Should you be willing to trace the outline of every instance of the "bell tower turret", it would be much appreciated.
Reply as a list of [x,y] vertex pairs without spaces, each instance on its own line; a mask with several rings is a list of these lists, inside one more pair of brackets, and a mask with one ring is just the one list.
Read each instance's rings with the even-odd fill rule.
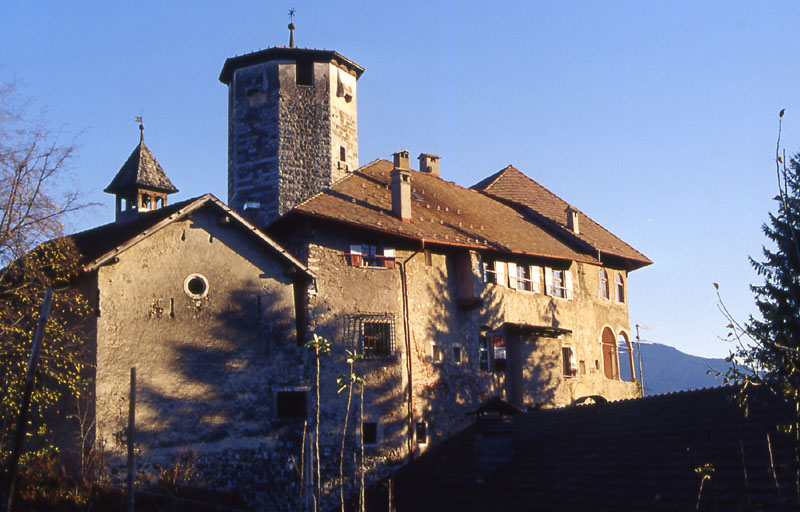
[[104,192],[116,195],[115,203],[116,221],[119,222],[135,218],[139,212],[151,211],[167,205],[167,196],[178,191],[169,179],[144,141],[144,126],[140,123],[140,141]]

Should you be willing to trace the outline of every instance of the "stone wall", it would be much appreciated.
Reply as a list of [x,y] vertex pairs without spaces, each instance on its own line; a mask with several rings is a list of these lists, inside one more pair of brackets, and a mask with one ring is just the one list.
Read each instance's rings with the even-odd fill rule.
[[[297,85],[297,64],[292,61],[270,61],[235,70],[229,89],[229,120],[228,205],[262,228],[299,203],[358,167],[356,77],[331,62],[313,62],[313,84]],[[341,160],[342,147],[346,157]]]
[[[283,386],[294,386],[306,382],[302,358],[295,339],[294,312],[292,284],[286,273],[287,264],[250,234],[233,225],[220,223],[218,214],[199,209],[187,219],[173,223],[120,254],[116,263],[98,269],[99,309],[97,323],[97,434],[111,452],[121,451],[121,433],[126,424],[129,368],[137,367],[137,446],[146,453],[173,452],[178,449],[196,449],[202,452],[244,447],[280,437],[295,426],[275,418],[275,390]],[[205,278],[207,285],[205,292],[187,281],[193,276]]]
[[[571,301],[482,282],[481,261],[491,255],[462,249],[433,248],[427,257],[423,248],[389,238],[377,239],[373,233],[307,224],[287,240],[298,254],[302,254],[318,277],[309,301],[311,328],[333,342],[333,354],[324,362],[322,387],[323,423],[334,425],[327,433],[334,437],[343,424],[344,396],[335,392],[335,378],[345,370],[346,350],[363,351],[363,329],[357,322],[384,321],[391,322],[395,349],[390,357],[358,362],[355,370],[366,379],[364,420],[377,422],[379,443],[367,451],[390,460],[402,459],[408,452],[408,366],[410,361],[413,387],[413,420],[426,422],[430,444],[415,446],[420,451],[467,425],[471,419],[463,415],[466,410],[495,395],[511,400],[511,384],[508,371],[482,371],[479,366],[479,333],[506,335],[507,344],[513,341],[505,326],[510,323],[561,328],[562,334],[518,336],[523,406],[566,406],[582,395],[601,395],[611,400],[636,396],[636,384],[603,377],[602,368],[595,369],[594,360],[602,361],[601,330],[608,325],[616,332],[628,330],[627,304],[597,298],[597,267],[573,262],[574,294]],[[355,243],[367,243],[396,249],[395,268],[351,266],[348,247]],[[587,372],[567,377],[562,373],[561,346],[572,346],[577,358],[583,361]],[[459,303],[464,267],[479,302]],[[406,332],[401,262],[406,270],[409,325]],[[557,262],[531,259],[530,264],[553,267]],[[440,361],[433,360],[434,343],[442,356]],[[455,361],[455,346],[461,354],[461,362]],[[359,419],[353,411],[350,422]]]

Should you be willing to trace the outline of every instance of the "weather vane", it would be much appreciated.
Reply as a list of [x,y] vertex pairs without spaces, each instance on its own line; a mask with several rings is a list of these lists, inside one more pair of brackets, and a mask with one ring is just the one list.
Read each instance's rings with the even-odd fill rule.
[[288,26],[290,31],[290,35],[289,48],[295,48],[294,41],[294,37],[293,32],[296,27],[293,21],[294,16],[296,11],[294,7],[289,9],[288,15],[290,18],[290,22]]
[[143,134],[144,130],[143,119],[141,115],[139,116],[135,116],[135,122],[139,124],[140,134],[140,141],[143,141]]

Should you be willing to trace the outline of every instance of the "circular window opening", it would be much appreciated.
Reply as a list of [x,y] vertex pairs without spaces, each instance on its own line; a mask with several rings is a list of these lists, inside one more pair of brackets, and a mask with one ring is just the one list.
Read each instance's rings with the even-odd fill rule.
[[204,275],[198,274],[191,274],[184,280],[184,288],[186,293],[191,297],[197,299],[205,297],[208,291],[208,282]]

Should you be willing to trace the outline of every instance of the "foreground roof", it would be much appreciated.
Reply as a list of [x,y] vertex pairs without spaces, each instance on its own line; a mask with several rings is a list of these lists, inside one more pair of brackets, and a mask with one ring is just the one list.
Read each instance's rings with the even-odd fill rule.
[[[565,236],[573,237],[587,244],[601,253],[626,259],[632,263],[633,268],[639,268],[651,264],[651,260],[604,228],[589,217],[553,193],[512,166],[509,166],[476,184],[472,188],[500,200],[524,209],[543,225],[555,230]],[[566,210],[569,206],[578,212],[579,223],[579,233],[575,234],[567,225]]]
[[171,182],[150,150],[142,139],[136,147],[108,186],[104,191],[108,193],[115,194],[134,188],[146,188],[164,192],[168,194],[178,192],[177,188]]
[[84,271],[91,271],[114,260],[118,255],[134,245],[151,236],[170,224],[182,219],[201,208],[211,208],[221,215],[228,217],[234,225],[251,234],[257,241],[276,253],[290,264],[310,277],[314,276],[306,267],[270,238],[211,194],[205,195],[169,205],[153,211],[139,213],[136,217],[128,221],[111,223],[78,233],[69,236],[81,254]]
[[478,249],[486,249],[560,259],[598,263],[596,253],[568,245],[537,224],[533,223],[521,212],[480,192],[462,187],[426,173],[411,170],[412,204],[412,222],[403,222],[393,214],[390,189],[392,162],[380,159],[364,166],[297,206],[275,224],[282,223],[284,219],[299,215],[330,220],[412,239],[428,244],[461,246]]
[[421,510],[454,511],[489,510],[695,510],[699,503],[699,510],[796,510],[799,504],[794,479],[798,464],[794,451],[793,435],[780,432],[777,426],[793,422],[793,408],[761,387],[752,392],[748,416],[734,400],[735,387],[723,387],[616,402],[534,411],[513,417],[513,455],[509,463],[490,476],[479,476],[475,459],[476,425],[467,428],[398,470],[394,476],[394,503],[398,511]]

